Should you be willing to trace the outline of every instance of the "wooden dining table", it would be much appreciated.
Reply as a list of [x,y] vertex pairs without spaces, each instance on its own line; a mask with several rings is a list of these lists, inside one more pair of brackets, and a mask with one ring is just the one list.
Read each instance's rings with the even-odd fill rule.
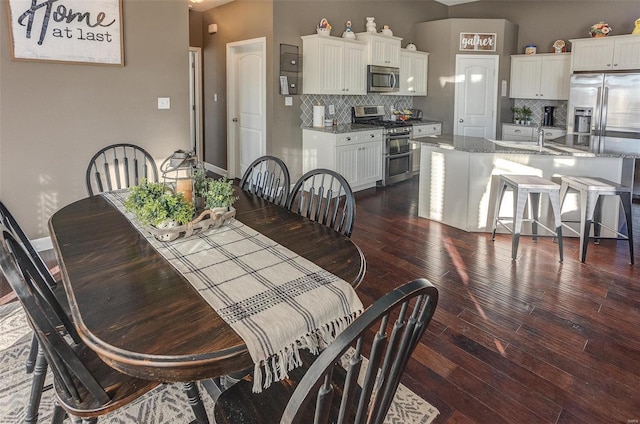
[[[145,238],[120,211],[102,196],[96,195],[75,202],[55,212],[48,223],[74,322],[83,341],[97,353],[107,364],[124,373],[148,380],[185,382],[226,375],[254,366],[244,342],[187,281]],[[364,275],[366,263],[361,250],[347,237],[331,229],[243,191],[235,204],[237,220],[337,276],[357,287]]]

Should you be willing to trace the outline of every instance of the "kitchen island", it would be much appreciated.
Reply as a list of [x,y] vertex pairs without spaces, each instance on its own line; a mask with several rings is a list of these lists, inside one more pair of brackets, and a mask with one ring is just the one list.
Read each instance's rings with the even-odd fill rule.
[[[594,153],[585,148],[566,145],[563,138],[548,142],[542,147],[530,142],[515,142],[451,135],[438,135],[412,139],[421,143],[421,152],[418,215],[470,232],[490,232],[492,228],[493,208],[497,192],[498,176],[502,174],[515,174],[536,175],[560,183],[560,177],[564,175],[600,177],[632,187],[635,157],[618,154]],[[608,226],[618,229],[619,215],[619,202],[617,198],[606,198],[603,204],[603,221]],[[578,220],[579,204],[575,193],[569,193],[563,207],[563,220]],[[511,216],[511,193],[507,192],[502,204],[501,215]],[[541,217],[549,217],[547,199],[541,198]],[[603,229],[602,237],[612,237],[616,233]],[[522,234],[531,229],[525,226]]]

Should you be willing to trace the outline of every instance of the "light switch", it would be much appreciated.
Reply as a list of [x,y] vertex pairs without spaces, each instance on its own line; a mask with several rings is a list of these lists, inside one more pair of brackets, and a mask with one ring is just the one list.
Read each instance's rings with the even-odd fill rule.
[[502,80],[501,83],[501,95],[502,97],[506,97],[507,95],[507,82],[506,80]]
[[158,100],[158,109],[170,109],[170,98],[166,97],[159,97]]
[[285,106],[292,106],[293,104],[293,98],[289,96],[286,96],[285,99]]
[[328,114],[331,115],[335,115],[335,106],[333,105],[329,105],[328,108]]

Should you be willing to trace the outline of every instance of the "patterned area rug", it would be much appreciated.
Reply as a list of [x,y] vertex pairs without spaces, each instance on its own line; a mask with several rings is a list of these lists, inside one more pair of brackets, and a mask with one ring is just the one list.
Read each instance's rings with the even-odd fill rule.
[[[22,310],[17,302],[0,307],[0,424],[23,423],[29,396],[32,376],[25,373],[25,363],[31,344],[31,331]],[[160,386],[126,407],[100,418],[99,423],[143,423],[147,424],[158,423],[189,423],[194,418],[181,384],[166,384]],[[385,421],[389,424],[430,424],[439,414],[438,410],[429,404],[402,384],[398,390]],[[40,406],[39,422],[50,422],[53,409],[53,390],[48,390],[43,394]],[[214,402],[203,387],[200,387],[206,409],[212,417]],[[52,379],[49,374],[47,384]]]

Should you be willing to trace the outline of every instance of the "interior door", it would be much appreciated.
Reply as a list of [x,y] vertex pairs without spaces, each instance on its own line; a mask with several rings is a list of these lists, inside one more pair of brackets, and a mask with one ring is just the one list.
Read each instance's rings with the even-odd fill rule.
[[240,178],[253,160],[266,154],[266,63],[265,38],[227,44],[228,72],[227,76],[229,105],[228,116],[228,151],[229,177],[234,178]]
[[498,55],[456,55],[456,74],[454,120],[454,134],[459,135],[489,138],[496,138],[496,118],[498,73]]

